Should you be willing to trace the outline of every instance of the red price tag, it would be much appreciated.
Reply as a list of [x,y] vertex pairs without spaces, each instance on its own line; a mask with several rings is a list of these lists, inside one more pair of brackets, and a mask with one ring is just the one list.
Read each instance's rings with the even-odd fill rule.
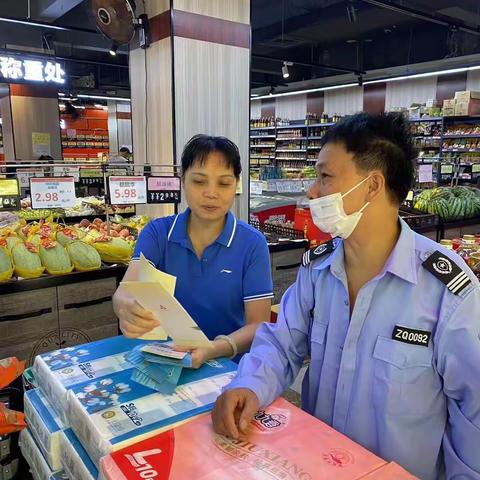
[[147,203],[146,182],[146,178],[144,177],[123,176],[119,177],[109,176],[110,198],[111,205],[121,205],[142,204]]
[[56,178],[36,177],[32,177],[30,180],[31,197],[32,209],[66,208],[75,206],[76,202],[74,179],[73,177],[60,177]]

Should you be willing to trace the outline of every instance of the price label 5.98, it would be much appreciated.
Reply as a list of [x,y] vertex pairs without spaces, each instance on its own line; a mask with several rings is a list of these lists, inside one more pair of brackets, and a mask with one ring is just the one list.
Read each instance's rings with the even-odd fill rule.
[[32,177],[30,180],[31,197],[32,209],[66,208],[75,206],[76,202],[74,179],[73,177],[59,177],[55,178],[37,177]]
[[144,177],[123,176],[119,177],[110,176],[109,181],[110,203],[113,205],[122,205],[143,204],[147,203],[146,184],[146,178]]

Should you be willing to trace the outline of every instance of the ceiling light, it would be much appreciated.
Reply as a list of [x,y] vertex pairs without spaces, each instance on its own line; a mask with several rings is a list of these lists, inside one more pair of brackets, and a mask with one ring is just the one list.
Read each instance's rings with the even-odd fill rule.
[[284,79],[289,78],[289,72],[287,62],[284,62],[282,68],[282,73]]
[[275,91],[275,89],[272,85],[269,92],[269,96],[273,96],[273,95]]
[[109,51],[110,55],[115,56],[117,55],[118,45],[114,42],[111,47]]

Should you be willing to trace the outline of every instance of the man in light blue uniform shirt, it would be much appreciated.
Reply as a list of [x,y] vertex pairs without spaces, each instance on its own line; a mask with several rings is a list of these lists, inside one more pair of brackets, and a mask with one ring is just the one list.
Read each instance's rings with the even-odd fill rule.
[[302,408],[383,458],[395,461],[421,479],[480,479],[480,283],[460,257],[429,239],[413,232],[405,222],[398,219],[398,207],[405,198],[413,180],[415,151],[408,133],[408,122],[397,115],[359,114],[345,119],[326,134],[317,165],[317,180],[310,191],[312,216],[316,224],[337,238],[305,255],[297,280],[284,295],[277,325],[261,325],[257,332],[251,351],[241,362],[237,376],[218,400],[212,415],[216,432],[238,438],[245,434],[248,422],[257,409],[268,405],[292,384],[306,356],[311,359],[302,387]]

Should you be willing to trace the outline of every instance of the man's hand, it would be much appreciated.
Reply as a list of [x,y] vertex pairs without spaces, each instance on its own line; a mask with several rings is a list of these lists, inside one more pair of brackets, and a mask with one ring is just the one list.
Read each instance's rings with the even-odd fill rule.
[[212,414],[213,426],[216,433],[236,439],[244,438],[247,434],[248,428],[253,417],[259,409],[259,400],[254,392],[245,388],[239,388],[224,392],[216,401]]

